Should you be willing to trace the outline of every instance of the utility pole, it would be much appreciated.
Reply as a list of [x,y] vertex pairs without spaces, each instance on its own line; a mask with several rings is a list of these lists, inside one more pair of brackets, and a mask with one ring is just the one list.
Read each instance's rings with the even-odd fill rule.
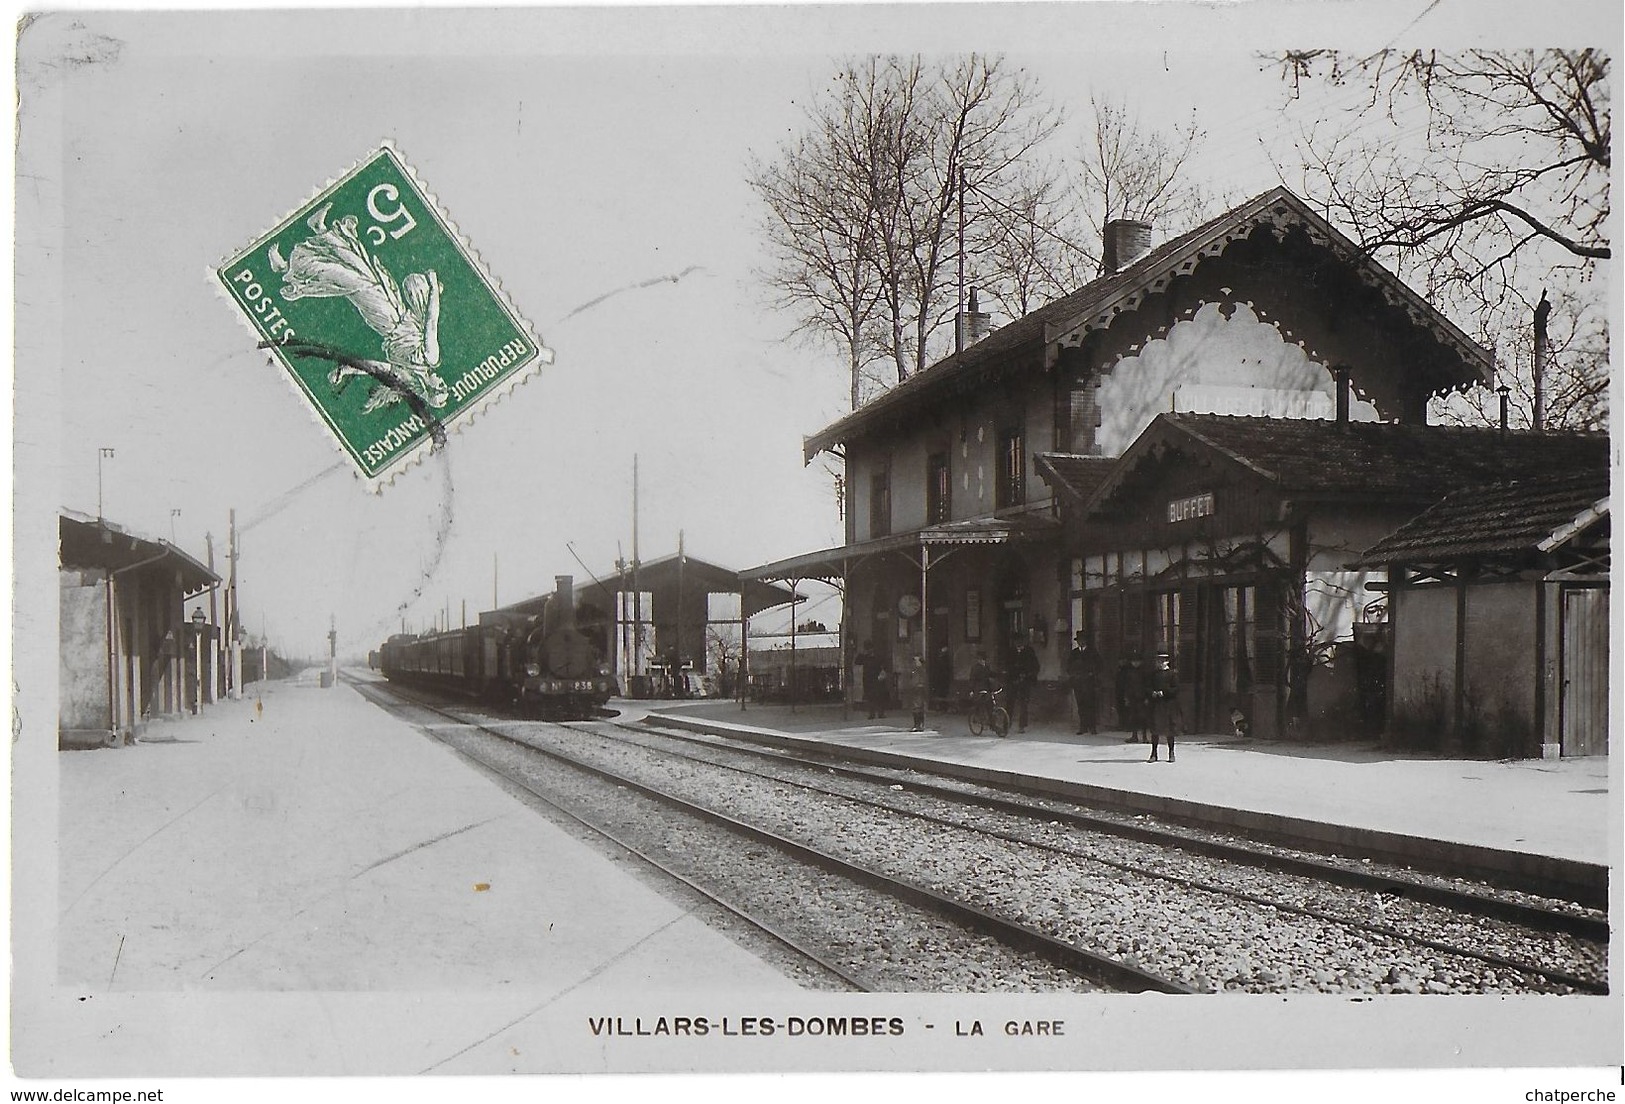
[[226,620],[225,627],[228,646],[228,666],[227,673],[230,696],[234,699],[240,699],[242,695],[242,634],[237,589],[237,562],[239,554],[234,507],[228,512],[228,565],[229,579],[226,595]]
[[1545,394],[1544,381],[1548,334],[1547,328],[1551,305],[1543,288],[1542,297],[1535,309],[1534,318],[1533,401],[1532,428],[1537,432],[1543,431],[1545,418]]
[[[209,622],[215,629],[217,636],[210,672],[211,700],[217,700],[221,695],[221,686],[219,676],[221,665],[220,656],[224,638],[220,631],[217,600],[219,587],[218,583],[209,590]],[[206,532],[207,567],[212,575],[214,571],[215,565],[212,537],[212,533]]]
[[965,212],[965,194],[966,186],[964,166],[960,164],[958,174],[958,220],[957,243],[958,269],[958,302],[955,321],[955,349],[956,355],[963,352],[965,344]]
[[634,675],[642,675],[643,643],[643,627],[641,597],[638,533],[638,456],[634,453],[632,508],[632,575],[634,627],[633,634],[634,649],[631,669]]
[[114,458],[115,450],[109,447],[103,447],[98,449],[98,483],[97,518],[99,522],[104,519],[103,507],[103,460]]
[[[683,601],[684,593],[683,587],[686,558],[684,551],[684,533],[680,528],[678,543],[677,589],[676,602],[676,638],[677,664],[680,670],[683,660],[684,654],[684,626],[683,617],[684,605]],[[672,678],[676,678],[676,672],[672,672]]]
[[327,635],[329,646],[329,659],[326,683],[329,688],[336,683],[336,623],[335,616],[330,613],[330,628]]
[[627,588],[627,563],[623,556],[618,541],[616,567],[617,573],[616,626],[619,649],[620,662],[617,666],[617,673],[620,678],[622,695],[629,693],[631,666],[630,620],[627,615],[629,611]]

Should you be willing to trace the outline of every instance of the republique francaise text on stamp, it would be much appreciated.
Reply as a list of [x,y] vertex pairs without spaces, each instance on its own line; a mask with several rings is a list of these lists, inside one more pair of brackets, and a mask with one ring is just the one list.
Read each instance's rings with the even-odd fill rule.
[[214,272],[263,344],[286,370],[371,488],[378,488],[454,426],[552,359],[392,145],[387,143]]

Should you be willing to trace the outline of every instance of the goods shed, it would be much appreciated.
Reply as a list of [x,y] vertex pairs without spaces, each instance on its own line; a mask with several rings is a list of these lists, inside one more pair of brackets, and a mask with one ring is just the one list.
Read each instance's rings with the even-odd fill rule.
[[1608,470],[1599,464],[1587,470],[1549,473],[1458,490],[1375,544],[1361,557],[1364,564],[1385,567],[1393,638],[1389,730],[1395,741],[1427,748],[1453,745],[1466,752],[1511,757],[1606,754],[1608,737],[1610,511]]
[[60,518],[60,635],[59,744],[63,746],[112,745],[130,740],[150,717],[193,710],[213,697],[217,630],[201,618],[187,619],[186,602],[220,582],[214,572],[169,542],[144,538],[103,519],[63,511]]

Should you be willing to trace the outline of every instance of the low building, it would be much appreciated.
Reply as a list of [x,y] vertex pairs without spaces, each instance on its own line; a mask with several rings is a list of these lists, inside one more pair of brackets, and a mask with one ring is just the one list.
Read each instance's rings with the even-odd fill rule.
[[[718,686],[731,686],[744,645],[746,620],[762,611],[799,600],[790,588],[759,582],[742,582],[738,572],[680,552],[641,562],[635,572],[629,563],[573,585],[576,626],[596,642],[607,662],[613,656],[617,681],[628,696],[643,697],[659,692],[660,680],[706,675]],[[505,606],[498,613],[539,614],[551,595],[542,595]]]
[[117,745],[138,736],[146,722],[156,716],[193,711],[213,699],[217,691],[219,634],[197,607],[188,618],[186,604],[221,581],[214,572],[169,542],[140,537],[106,520],[64,511],[60,518],[60,635],[59,742],[62,746]]
[[1389,663],[1393,691],[1387,718],[1391,739],[1402,745],[1505,757],[1605,754],[1608,749],[1610,530],[1609,474],[1605,463],[1574,469],[1556,463],[1515,480],[1457,490],[1367,549],[1359,563],[1384,570],[1393,638]]
[[[1384,537],[1450,495],[1506,480],[1578,472],[1598,473],[1606,486],[1609,440],[1603,434],[1545,433],[1381,422],[1167,413],[1160,415],[1108,469],[1092,458],[1040,456],[1038,468],[1059,493],[1070,572],[1071,621],[1089,634],[1109,673],[1131,657],[1169,653],[1178,668],[1185,725],[1192,731],[1225,732],[1239,716],[1253,735],[1332,739],[1378,735],[1393,717],[1388,687],[1405,688],[1391,668],[1396,657],[1412,651],[1412,635],[1389,644],[1395,612],[1385,594]],[[1440,618],[1417,603],[1406,632],[1442,648],[1454,630],[1456,615]]]

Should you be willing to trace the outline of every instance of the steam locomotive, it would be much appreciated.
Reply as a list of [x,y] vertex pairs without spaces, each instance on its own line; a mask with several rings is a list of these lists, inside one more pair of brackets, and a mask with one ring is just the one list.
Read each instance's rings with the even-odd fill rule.
[[576,626],[571,576],[556,576],[554,590],[538,615],[499,610],[480,614],[477,626],[419,636],[408,634],[392,635],[379,650],[379,668],[386,679],[517,708],[523,715],[551,719],[578,719],[595,717],[618,688],[595,643]]

